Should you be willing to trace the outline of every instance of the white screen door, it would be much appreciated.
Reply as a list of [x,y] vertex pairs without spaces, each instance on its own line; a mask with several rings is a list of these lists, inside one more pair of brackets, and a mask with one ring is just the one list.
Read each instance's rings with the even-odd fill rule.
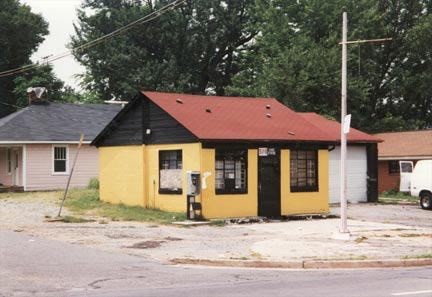
[[400,172],[400,186],[399,191],[402,192],[409,192],[410,190],[411,177],[413,169],[413,162],[411,161],[401,161],[399,162]]

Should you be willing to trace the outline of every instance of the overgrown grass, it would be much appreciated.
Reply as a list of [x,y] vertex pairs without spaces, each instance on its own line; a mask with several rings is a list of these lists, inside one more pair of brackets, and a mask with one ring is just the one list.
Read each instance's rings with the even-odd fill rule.
[[99,180],[97,178],[94,178],[90,179],[90,180],[87,187],[89,189],[99,189]]
[[69,210],[82,215],[87,214],[105,217],[112,220],[123,221],[128,221],[151,222],[161,224],[169,224],[178,221],[182,221],[186,219],[185,214],[180,213],[166,212],[154,209],[148,209],[138,206],[127,206],[122,204],[116,205],[100,201],[98,191],[90,189],[84,190],[73,190],[69,193],[65,203],[65,205]]
[[400,192],[396,190],[391,190],[382,193],[379,198],[379,202],[381,203],[388,204],[395,204],[402,203],[417,204],[418,202],[418,197],[411,196],[409,193]]

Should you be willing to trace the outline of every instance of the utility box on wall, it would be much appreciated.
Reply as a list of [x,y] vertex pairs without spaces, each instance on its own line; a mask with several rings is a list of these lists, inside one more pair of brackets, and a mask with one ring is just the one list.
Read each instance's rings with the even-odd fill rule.
[[200,194],[201,190],[200,172],[196,171],[187,171],[187,195],[190,196],[196,196]]

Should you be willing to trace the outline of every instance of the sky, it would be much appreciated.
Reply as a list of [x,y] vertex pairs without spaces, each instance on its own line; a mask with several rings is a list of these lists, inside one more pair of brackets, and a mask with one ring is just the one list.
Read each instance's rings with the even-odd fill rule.
[[[76,9],[80,6],[82,0],[20,0],[21,3],[29,5],[34,13],[41,14],[49,24],[49,29],[50,33],[45,37],[45,41],[40,45],[37,51],[32,57],[33,62],[49,55],[55,55],[67,51],[67,45],[70,40],[70,36],[74,34],[73,23],[77,21]],[[68,57],[52,62],[56,75],[68,85],[78,89],[79,80],[73,77],[76,74],[83,73],[85,69],[79,63],[74,60],[73,55]]]

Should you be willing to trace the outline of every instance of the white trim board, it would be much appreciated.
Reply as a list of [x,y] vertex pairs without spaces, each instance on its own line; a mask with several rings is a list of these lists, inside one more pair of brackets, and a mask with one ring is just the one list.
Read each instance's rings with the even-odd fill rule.
[[25,145],[23,145],[22,152],[22,182],[24,190],[25,192],[27,189],[27,146]]

